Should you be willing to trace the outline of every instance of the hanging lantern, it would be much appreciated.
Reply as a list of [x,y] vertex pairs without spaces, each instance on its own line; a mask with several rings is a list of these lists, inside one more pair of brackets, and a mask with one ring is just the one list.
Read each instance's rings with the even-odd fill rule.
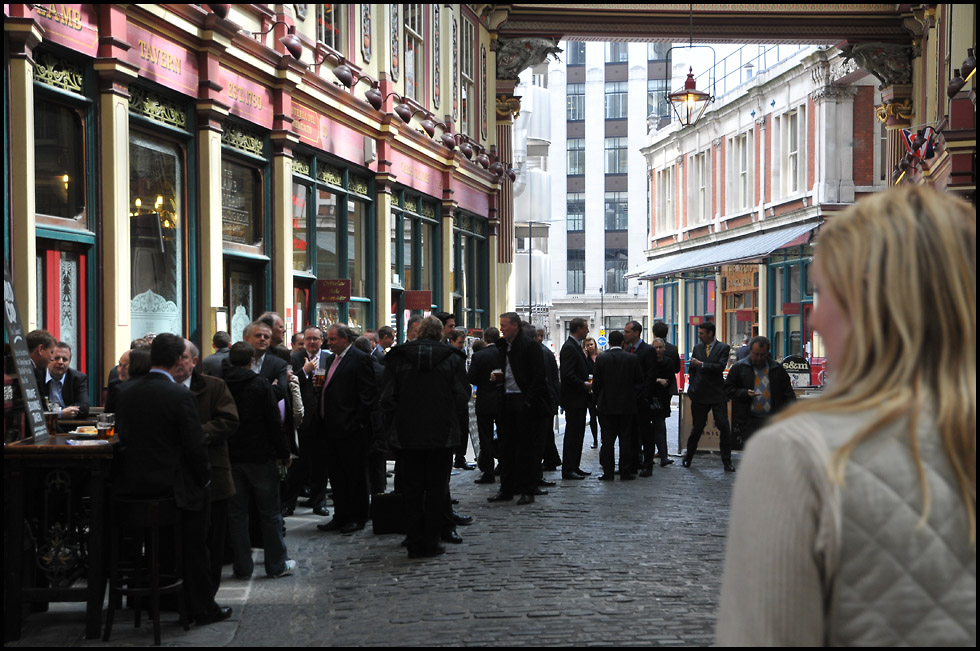
[[668,96],[675,113],[683,126],[690,126],[697,122],[705,111],[712,98],[709,93],[697,90],[692,67],[691,67],[682,91],[671,93]]

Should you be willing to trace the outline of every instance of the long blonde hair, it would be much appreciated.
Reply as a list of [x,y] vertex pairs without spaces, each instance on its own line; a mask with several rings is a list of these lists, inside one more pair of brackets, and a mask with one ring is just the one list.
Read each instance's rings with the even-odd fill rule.
[[830,218],[819,234],[816,255],[826,291],[833,293],[850,325],[850,335],[844,343],[831,384],[821,397],[800,402],[784,416],[818,411],[855,412],[873,408],[878,416],[836,452],[832,471],[838,482],[843,482],[843,467],[854,448],[871,437],[884,425],[908,418],[910,443],[923,491],[923,521],[928,516],[930,496],[916,436],[918,415],[929,404],[969,515],[971,543],[976,535],[976,210],[969,204],[924,186],[900,186],[865,198],[839,215]]

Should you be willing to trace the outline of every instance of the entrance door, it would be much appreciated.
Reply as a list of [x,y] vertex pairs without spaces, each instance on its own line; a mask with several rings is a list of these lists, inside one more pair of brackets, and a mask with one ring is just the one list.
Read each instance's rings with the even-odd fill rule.
[[225,296],[226,303],[229,307],[230,334],[232,342],[237,342],[242,340],[245,327],[261,314],[260,306],[260,299],[262,288],[261,273],[245,264],[226,261]]
[[71,366],[87,374],[86,328],[87,308],[86,264],[88,247],[68,242],[37,239],[37,298],[39,327],[48,330],[57,340],[69,343],[73,352]]

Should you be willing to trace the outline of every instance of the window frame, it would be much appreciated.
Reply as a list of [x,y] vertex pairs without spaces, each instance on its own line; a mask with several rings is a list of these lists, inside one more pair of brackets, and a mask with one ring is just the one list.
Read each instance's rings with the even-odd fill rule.
[[[571,138],[566,140],[566,153],[567,159],[566,176],[581,176],[585,174],[586,167],[585,144],[585,138]],[[572,143],[575,143],[575,148],[572,147]]]
[[628,118],[629,109],[628,94],[628,82],[624,81],[608,81],[604,83],[604,116],[606,120],[619,119],[624,119]]
[[426,95],[425,90],[425,62],[426,58],[425,35],[429,16],[428,5],[422,4],[405,4],[403,8],[403,20],[405,71],[405,96],[420,104],[424,104]]

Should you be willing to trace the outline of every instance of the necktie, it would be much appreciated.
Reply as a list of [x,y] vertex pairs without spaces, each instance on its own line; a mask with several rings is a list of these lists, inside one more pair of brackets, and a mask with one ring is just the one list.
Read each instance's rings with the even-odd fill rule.
[[49,394],[52,404],[56,405],[60,407],[64,407],[64,404],[62,394],[62,381],[53,379],[50,382],[50,390]]

